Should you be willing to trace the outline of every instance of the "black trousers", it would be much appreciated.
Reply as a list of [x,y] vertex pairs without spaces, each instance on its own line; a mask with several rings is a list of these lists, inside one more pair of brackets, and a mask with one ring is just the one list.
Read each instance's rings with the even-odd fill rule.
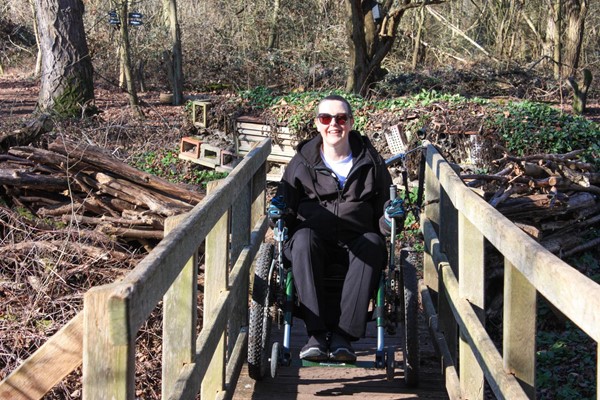
[[[291,262],[295,286],[300,304],[301,312],[309,334],[332,331],[344,334],[352,340],[356,340],[365,334],[369,302],[380,278],[381,271],[387,259],[386,243],[383,237],[373,232],[364,233],[348,243],[339,244],[318,236],[314,230],[307,228],[297,230],[287,244],[283,255]],[[331,304],[330,290],[325,284],[327,265],[342,264],[344,276],[339,304]]]

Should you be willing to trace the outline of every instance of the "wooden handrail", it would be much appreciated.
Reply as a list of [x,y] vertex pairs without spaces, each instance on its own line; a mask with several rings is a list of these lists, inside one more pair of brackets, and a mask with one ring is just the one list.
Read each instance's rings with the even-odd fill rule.
[[[165,346],[180,353],[163,358],[163,398],[194,398],[204,377],[216,383],[207,387],[216,392],[207,397],[218,398],[226,393],[225,379],[235,380],[245,353],[248,276],[253,259],[269,227],[265,214],[266,160],[271,150],[271,139],[265,139],[248,154],[232,172],[188,214],[176,217],[166,224],[167,235],[156,248],[119,282],[90,289],[84,296],[84,310],[52,337],[31,357],[0,383],[0,399],[39,399],[83,361],[83,399],[134,399],[135,338],[139,329],[159,302],[164,299],[164,314],[169,327],[163,327],[165,338],[174,335]],[[212,314],[203,316],[212,323],[203,329],[197,339],[194,330],[196,318],[195,295],[196,280],[195,275],[197,248],[216,230],[220,230],[217,239],[227,241],[216,246],[227,253],[223,256],[207,250],[206,258],[219,260],[212,266],[206,266],[205,274],[209,275],[217,270],[223,270],[226,284],[217,295],[205,300],[205,304],[212,304]],[[230,333],[231,348],[227,352],[228,363],[225,370],[226,351],[222,355],[223,380],[219,380],[210,375],[214,372],[207,362],[214,358],[216,346],[226,332]],[[183,295],[170,287],[187,288]],[[182,300],[186,306],[183,313],[178,310]],[[47,368],[49,356],[52,360],[52,368]],[[188,394],[182,387],[191,389]],[[40,368],[44,368],[44,374],[39,373]]]
[[[425,240],[424,283],[437,301],[439,325],[443,327],[445,343],[455,362],[460,359],[459,375],[461,396],[481,399],[484,375],[498,398],[535,398],[535,349],[536,293],[540,293],[559,310],[597,342],[600,341],[600,315],[596,312],[600,306],[600,286],[555,256],[516,226],[465,185],[450,165],[433,146],[427,145],[426,206],[421,225]],[[483,248],[480,244],[484,237],[505,257],[503,340],[503,354],[496,356],[489,337],[483,327],[483,312],[481,300],[484,296]],[[460,335],[458,344],[455,337],[457,330]],[[515,387],[517,380],[522,388]],[[470,241],[476,244],[469,248]]]

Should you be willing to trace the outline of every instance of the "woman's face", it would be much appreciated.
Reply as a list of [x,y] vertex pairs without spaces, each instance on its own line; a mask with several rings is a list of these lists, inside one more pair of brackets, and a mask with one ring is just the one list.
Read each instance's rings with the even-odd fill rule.
[[353,120],[343,102],[336,100],[328,100],[321,103],[318,111],[318,115],[315,121],[317,128],[323,139],[323,145],[333,147],[346,146],[348,142],[348,135],[353,125]]

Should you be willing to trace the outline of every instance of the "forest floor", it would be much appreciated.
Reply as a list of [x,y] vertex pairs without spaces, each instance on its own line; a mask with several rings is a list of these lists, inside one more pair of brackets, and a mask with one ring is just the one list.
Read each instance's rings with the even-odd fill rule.
[[[61,290],[59,299],[53,298],[48,290],[52,282],[38,282],[40,270],[29,269],[18,274],[19,284],[15,285],[7,280],[8,273],[0,269],[0,299],[4,305],[0,310],[0,353],[8,355],[0,357],[0,380],[4,377],[51,335],[78,312],[81,305],[81,298],[86,286],[110,282],[132,267],[144,254],[131,248],[131,260],[108,265],[94,277],[79,277],[79,285],[70,285],[67,291]],[[143,152],[177,148],[181,138],[194,133],[194,127],[190,124],[188,111],[185,106],[174,106],[160,102],[158,90],[139,94],[145,117],[144,122],[134,120],[129,109],[127,95],[118,89],[96,86],[95,91],[95,103],[101,113],[85,122],[71,122],[58,126],[60,133],[78,140],[87,140],[107,149],[124,161],[128,160]],[[25,122],[33,118],[39,90],[39,82],[25,75],[0,75],[0,137],[23,127]],[[160,390],[160,345],[154,333],[160,328],[160,319],[155,315],[142,330],[138,344],[144,351],[137,354],[139,367],[135,374],[144,374],[145,385],[137,390],[137,395],[142,398],[158,398]],[[4,240],[12,229],[31,229],[29,233],[23,235],[28,239],[40,236],[37,229],[21,222],[0,199],[0,249],[4,244]],[[57,386],[47,399],[68,399],[80,397],[79,369]],[[211,94],[211,99],[223,100],[216,108],[224,113],[223,118],[229,118],[237,112],[232,108],[231,95]],[[530,91],[523,84],[515,83],[504,93],[493,93],[494,97],[505,99],[518,99],[517,94]],[[600,124],[600,104],[598,98],[590,98],[586,117]],[[436,89],[441,92],[446,89],[451,93],[468,91],[469,84],[457,78],[458,86]],[[569,106],[555,98],[547,99],[566,112],[570,112]],[[473,86],[474,95],[481,95],[486,89],[484,84]],[[220,128],[215,134],[223,135]],[[90,272],[78,270],[79,274]],[[39,267],[43,273],[43,263]]]

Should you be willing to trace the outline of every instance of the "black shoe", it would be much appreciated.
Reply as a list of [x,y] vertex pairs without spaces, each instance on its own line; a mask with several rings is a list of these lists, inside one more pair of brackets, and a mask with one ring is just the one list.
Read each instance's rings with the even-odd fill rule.
[[317,362],[324,361],[328,361],[327,343],[325,334],[317,334],[310,337],[307,343],[301,350],[300,355],[300,359]]
[[349,341],[343,336],[337,333],[333,333],[331,338],[330,347],[330,359],[334,361],[352,363],[356,362],[357,357]]

